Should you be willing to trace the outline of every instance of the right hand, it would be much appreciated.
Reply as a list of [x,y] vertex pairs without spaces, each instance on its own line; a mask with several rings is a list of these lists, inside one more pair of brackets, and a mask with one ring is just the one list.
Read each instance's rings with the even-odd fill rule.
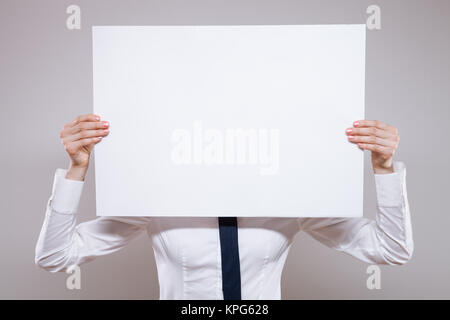
[[83,181],[85,177],[89,164],[90,153],[95,145],[102,140],[102,138],[109,134],[109,123],[106,121],[100,121],[100,116],[93,114],[79,115],[74,121],[66,124],[60,133],[60,137],[65,147],[65,151],[69,155],[70,161],[70,166],[65,178],[69,179]]

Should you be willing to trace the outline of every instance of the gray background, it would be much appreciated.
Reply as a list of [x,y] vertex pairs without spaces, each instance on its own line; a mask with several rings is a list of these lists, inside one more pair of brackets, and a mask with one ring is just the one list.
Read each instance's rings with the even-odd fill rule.
[[[156,299],[159,291],[156,270],[150,240],[143,235],[124,250],[82,266],[82,289],[70,291],[65,288],[66,274],[50,274],[34,266],[34,248],[41,226],[55,168],[68,166],[68,161],[58,137],[61,126],[79,114],[91,112],[92,105],[91,25],[212,24],[318,24],[365,23],[367,5],[378,4],[382,11],[382,30],[367,32],[366,118],[383,120],[400,128],[401,142],[396,158],[406,162],[409,200],[412,214],[415,250],[412,260],[403,267],[382,267],[382,290],[366,289],[366,264],[327,248],[303,234],[298,235],[289,257],[283,274],[282,295],[285,299],[311,299],[450,298],[450,235],[450,217],[447,205],[449,185],[449,140],[450,36],[450,1],[361,1],[229,0],[225,1],[163,0],[46,1],[0,0],[0,133],[1,149],[0,210],[2,217],[0,240],[0,298],[115,299],[119,298]],[[92,170],[88,176],[80,207],[79,222],[95,218],[95,197]],[[369,161],[366,161],[365,203],[366,217],[373,217],[375,212],[375,193]],[[69,31],[66,27],[66,7],[71,4],[79,4],[82,11],[82,30]]]

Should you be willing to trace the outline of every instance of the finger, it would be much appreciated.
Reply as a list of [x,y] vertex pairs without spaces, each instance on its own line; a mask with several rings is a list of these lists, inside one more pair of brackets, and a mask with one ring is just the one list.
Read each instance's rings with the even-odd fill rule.
[[370,150],[370,151],[378,153],[386,157],[390,157],[394,155],[395,149],[390,147],[383,146],[375,144],[362,143],[358,143],[358,147],[364,150]]
[[361,143],[376,144],[381,146],[385,146],[395,148],[396,146],[396,142],[392,140],[382,138],[374,136],[357,136],[349,135],[348,138],[350,142],[355,143]]
[[99,116],[95,114],[85,114],[79,116],[74,120],[66,125],[66,127],[72,127],[78,124],[78,123],[86,121],[90,121],[94,122],[96,121],[100,121],[100,116]]
[[377,120],[358,120],[353,123],[354,127],[359,127],[357,128],[366,127],[374,127],[379,129],[388,131],[395,134],[397,133],[397,128],[396,128],[385,123]]
[[82,147],[95,144],[101,141],[102,139],[102,137],[95,137],[91,138],[88,138],[75,141],[67,144],[66,146],[66,150],[69,154],[73,154],[79,150]]
[[84,130],[104,129],[105,129],[109,127],[109,122],[105,121],[97,122],[81,122],[72,127],[67,129],[68,134],[74,134]]
[[71,143],[69,142],[95,137],[103,137],[109,134],[109,129],[101,129],[97,130],[84,130],[79,132],[75,134],[69,135],[63,138],[63,142],[66,143]]
[[395,135],[391,132],[374,127],[365,127],[361,128],[347,128],[346,131],[347,135],[352,135],[357,136],[355,135],[373,136],[395,140]]

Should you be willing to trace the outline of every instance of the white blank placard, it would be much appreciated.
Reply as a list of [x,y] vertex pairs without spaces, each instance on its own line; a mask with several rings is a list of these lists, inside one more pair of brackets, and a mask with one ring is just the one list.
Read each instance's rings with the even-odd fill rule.
[[347,140],[345,130],[355,120],[364,119],[365,44],[365,25],[159,26],[93,26],[94,112],[110,123],[111,134],[95,147],[95,168],[97,216],[259,216],[282,217],[362,217],[363,199],[363,152]]

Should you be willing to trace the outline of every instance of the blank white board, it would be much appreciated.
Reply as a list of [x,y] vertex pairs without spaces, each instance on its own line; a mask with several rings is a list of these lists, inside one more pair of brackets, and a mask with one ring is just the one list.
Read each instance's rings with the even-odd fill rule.
[[97,216],[238,216],[295,217],[362,217],[363,199],[363,152],[347,140],[345,130],[354,121],[364,118],[365,46],[365,25],[155,26],[93,26],[93,58],[94,112],[110,123],[111,134],[95,147],[95,169]]

